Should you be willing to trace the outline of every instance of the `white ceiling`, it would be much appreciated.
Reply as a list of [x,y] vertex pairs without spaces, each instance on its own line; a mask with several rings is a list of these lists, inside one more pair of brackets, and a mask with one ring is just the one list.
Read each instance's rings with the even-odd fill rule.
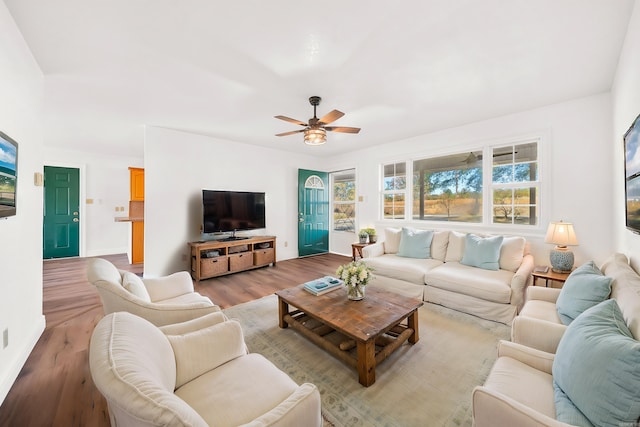
[[[143,155],[143,125],[153,125],[290,151],[325,156],[410,137],[450,127],[610,90],[634,0],[467,0],[343,1],[247,0],[241,1],[179,0],[4,0],[45,75],[45,143],[50,146],[127,155]],[[304,146],[301,134],[277,138],[273,135],[300,127],[272,117],[280,114],[305,121],[314,114],[307,97],[321,95],[318,117],[336,108],[347,114],[333,124],[363,128],[359,135],[328,133],[328,143],[319,147]]]

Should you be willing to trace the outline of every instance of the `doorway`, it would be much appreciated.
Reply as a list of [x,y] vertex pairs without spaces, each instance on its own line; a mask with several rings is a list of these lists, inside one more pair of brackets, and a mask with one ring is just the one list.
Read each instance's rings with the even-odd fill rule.
[[79,169],[62,167],[44,166],[43,231],[43,258],[47,259],[79,256],[80,236],[80,217],[79,213],[80,201]]
[[300,257],[320,254],[328,252],[329,242],[329,198],[328,173],[318,171],[298,169],[298,252]]

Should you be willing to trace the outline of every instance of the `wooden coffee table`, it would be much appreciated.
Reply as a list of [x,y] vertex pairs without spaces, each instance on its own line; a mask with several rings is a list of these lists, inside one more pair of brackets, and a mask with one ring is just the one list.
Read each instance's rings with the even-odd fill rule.
[[[279,325],[282,329],[290,326],[323,349],[349,365],[357,369],[360,383],[367,387],[375,383],[375,368],[406,341],[413,344],[419,340],[418,323],[418,308],[423,305],[422,301],[393,293],[367,287],[365,299],[360,301],[349,301],[343,288],[318,296],[313,295],[304,290],[302,285],[276,292],[279,304]],[[290,312],[290,306],[296,307]]]

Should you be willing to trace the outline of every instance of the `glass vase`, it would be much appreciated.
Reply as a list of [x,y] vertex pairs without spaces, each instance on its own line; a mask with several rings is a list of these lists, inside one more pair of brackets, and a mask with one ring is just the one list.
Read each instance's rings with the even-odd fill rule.
[[347,295],[349,300],[353,300],[356,301],[364,299],[365,295],[365,285],[359,284],[352,286],[347,286]]

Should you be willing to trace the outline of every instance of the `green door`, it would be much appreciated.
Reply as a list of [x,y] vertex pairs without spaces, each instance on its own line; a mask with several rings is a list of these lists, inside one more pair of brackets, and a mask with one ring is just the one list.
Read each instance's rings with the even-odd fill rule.
[[328,240],[329,232],[329,200],[328,173],[316,171],[299,169],[298,174],[298,191],[299,195],[298,202],[298,248],[299,256],[304,256],[327,253],[329,244]]
[[44,166],[44,203],[43,234],[43,257],[46,259],[79,256],[79,169]]

